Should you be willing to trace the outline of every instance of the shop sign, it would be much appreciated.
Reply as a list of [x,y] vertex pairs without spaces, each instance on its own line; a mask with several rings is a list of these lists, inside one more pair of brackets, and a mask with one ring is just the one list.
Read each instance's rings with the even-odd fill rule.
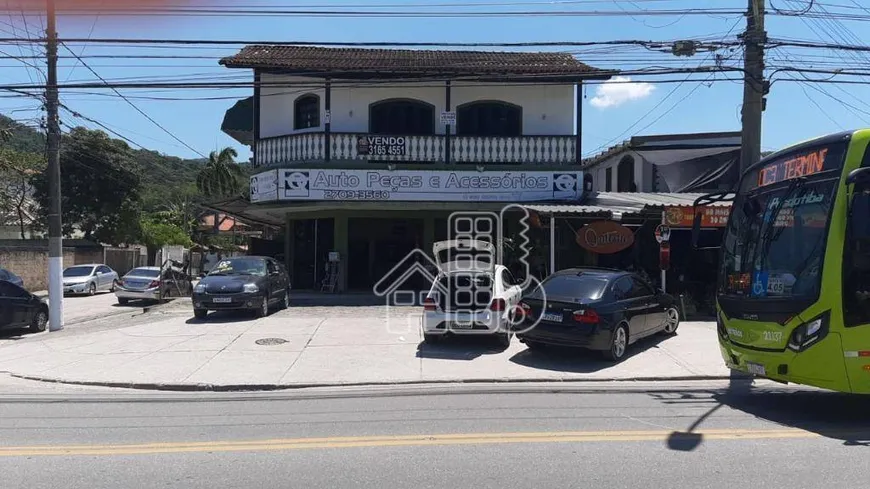
[[[667,207],[664,212],[665,220],[665,224],[671,227],[692,228],[694,219],[694,211],[692,206],[677,206],[675,207]],[[730,211],[730,206],[725,206],[705,207],[703,206],[698,209],[702,212],[701,225],[702,228],[714,228],[725,227]]]
[[383,136],[362,136],[357,139],[357,154],[363,156],[406,156],[407,142],[406,137]]
[[280,169],[278,173],[278,200],[307,201],[486,201],[495,202],[526,202],[560,200],[575,201],[582,197],[583,172],[519,171],[483,171],[383,170]]
[[278,185],[277,187],[278,174],[278,170],[272,170],[255,175],[250,178],[250,201],[254,202],[273,201],[278,199]]
[[634,243],[634,234],[631,230],[612,221],[597,221],[585,226],[578,231],[576,235],[576,241],[579,246],[589,251],[600,254],[611,254],[619,252],[628,248]]
[[449,125],[453,126],[456,125],[456,112],[452,111],[442,111],[440,115],[440,123],[443,125]]

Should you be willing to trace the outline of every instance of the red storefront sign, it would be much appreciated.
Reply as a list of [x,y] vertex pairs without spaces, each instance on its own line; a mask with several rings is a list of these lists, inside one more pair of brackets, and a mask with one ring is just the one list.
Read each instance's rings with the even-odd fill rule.
[[[677,206],[673,207],[667,207],[664,212],[665,224],[672,227],[692,228],[694,219],[694,212],[693,207],[687,206]],[[714,207],[702,207],[698,210],[702,212],[701,227],[706,228],[716,228],[725,227],[730,211],[730,206],[718,206]]]

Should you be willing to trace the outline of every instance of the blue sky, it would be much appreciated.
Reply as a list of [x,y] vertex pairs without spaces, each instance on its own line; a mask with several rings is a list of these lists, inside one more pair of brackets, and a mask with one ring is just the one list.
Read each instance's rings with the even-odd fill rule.
[[[438,41],[461,42],[588,41],[625,39],[666,40],[701,37],[709,40],[731,39],[746,26],[741,16],[688,16],[678,17],[582,17],[386,18],[208,17],[129,18],[84,16],[59,18],[60,37],[225,39],[303,41]],[[657,78],[631,76],[639,84],[604,87],[588,86],[585,93],[583,146],[587,154],[635,135],[740,130],[741,82],[712,80],[738,76],[719,74],[708,83],[656,83]],[[774,82],[764,119],[763,149],[773,149],[811,137],[847,128],[870,127],[870,88],[862,85],[809,84],[784,81]],[[251,88],[212,90],[124,90],[130,97],[165,97],[183,100],[150,100],[130,98],[138,107],[180,139],[203,154],[228,145],[237,147],[243,160],[251,153],[219,130],[223,114],[234,100],[192,100],[209,97],[243,98],[251,94]],[[110,46],[70,45],[77,55],[162,55],[199,56],[205,59],[132,59],[84,58],[104,79],[165,80],[170,76],[186,76],[201,82],[235,76],[248,79],[251,72],[221,68],[217,59],[235,52],[235,47],[201,47],[162,49]],[[106,89],[63,90],[62,103],[87,117],[95,119],[141,145],[168,154],[186,157],[198,156]],[[768,16],[768,36],[829,42],[870,43],[870,31],[863,22]],[[510,0],[527,5],[480,7],[484,10],[604,10],[673,9],[697,7],[745,8],[746,0],[709,0],[702,2],[664,0],[549,2]],[[597,48],[561,48],[577,52],[578,58],[598,67],[634,69],[644,66],[688,67],[712,63],[705,53],[688,59],[639,49]],[[859,63],[870,64],[870,53],[856,54],[818,50],[783,48],[770,51],[768,66],[858,67]],[[258,0],[248,5],[307,6],[401,5],[426,4],[415,0],[344,0],[333,2]],[[42,74],[14,59],[0,59],[0,82],[4,85],[42,81]],[[33,125],[40,116],[38,100],[4,97],[0,99],[0,112]],[[93,74],[71,58],[60,59],[60,82],[95,81]],[[25,25],[20,12],[0,12],[0,36],[23,35]],[[0,45],[6,56],[34,55],[28,46]],[[725,64],[742,66],[742,53],[721,51]],[[779,9],[797,9],[807,4],[797,0],[776,0]],[[511,3],[506,0],[445,0],[437,3]],[[97,126],[62,112],[65,124]],[[27,22],[31,33],[38,32],[44,19],[30,17]],[[838,8],[829,5],[858,5],[850,0],[825,0],[831,12]],[[211,4],[243,6],[246,2],[216,1]],[[28,59],[44,71],[44,63]],[[442,7],[456,12],[461,7]],[[61,47],[62,57],[71,54]],[[669,74],[666,79],[685,78]]]

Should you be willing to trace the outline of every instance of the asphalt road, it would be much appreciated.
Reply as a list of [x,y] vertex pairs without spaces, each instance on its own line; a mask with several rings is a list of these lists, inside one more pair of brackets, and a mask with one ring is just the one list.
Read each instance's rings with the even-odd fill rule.
[[369,390],[355,389],[223,394],[142,393],[114,390],[44,391],[34,387],[5,389],[0,401],[0,487],[55,488],[182,488],[393,487],[478,487],[732,488],[737,483],[755,488],[856,487],[866,486],[866,461],[870,453],[870,400],[790,388],[717,384],[561,384],[427,386]]

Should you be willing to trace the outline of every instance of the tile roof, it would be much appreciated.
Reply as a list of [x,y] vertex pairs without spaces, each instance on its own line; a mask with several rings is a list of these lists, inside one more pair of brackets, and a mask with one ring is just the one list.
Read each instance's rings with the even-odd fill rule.
[[464,76],[541,76],[587,78],[604,76],[609,78],[610,73],[588,66],[567,53],[549,52],[502,52],[390,49],[336,48],[297,46],[251,45],[245,47],[237,54],[220,60],[220,64],[233,68],[267,68],[302,73],[344,73],[417,76],[449,75]]

